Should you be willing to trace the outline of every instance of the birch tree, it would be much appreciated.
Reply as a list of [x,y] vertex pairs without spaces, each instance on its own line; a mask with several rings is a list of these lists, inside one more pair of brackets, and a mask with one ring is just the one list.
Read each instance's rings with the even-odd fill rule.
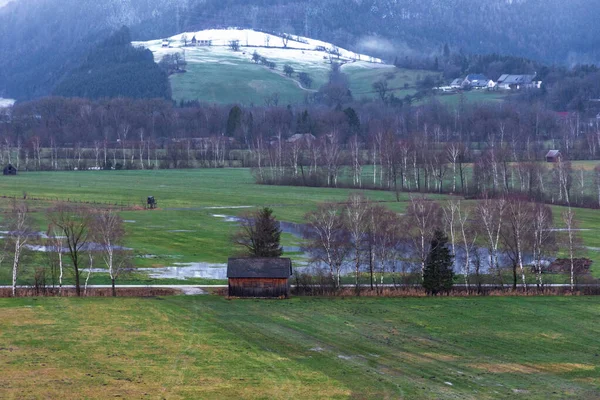
[[356,187],[362,187],[362,166],[361,145],[356,135],[351,138],[350,143],[350,149],[352,160],[353,184]]
[[16,293],[17,281],[20,270],[23,252],[28,241],[32,234],[31,229],[31,222],[28,208],[26,204],[22,202],[14,202],[8,217],[8,222],[9,234],[11,241],[13,267],[12,265],[12,296],[15,297]]
[[457,163],[461,154],[461,146],[457,143],[451,143],[447,148],[447,156],[452,165],[453,181],[453,188],[452,190],[454,194],[456,192],[457,170]]
[[438,225],[440,219],[439,216],[440,213],[439,206],[436,202],[430,201],[423,197],[419,198],[411,197],[406,214],[405,219],[410,230],[409,234],[412,241],[421,266],[421,275],[423,275],[426,261],[429,250],[429,246],[433,233]]
[[84,285],[84,296],[87,296],[87,293],[89,280],[91,276],[93,268],[94,258],[93,253],[89,250],[88,255],[89,260],[87,273]]
[[[368,217],[369,223],[368,235],[369,251],[369,260],[371,283],[371,290],[375,284],[379,290],[379,284],[383,285],[386,271],[392,271],[394,263],[398,257],[401,224],[398,215],[390,210],[382,206],[377,205],[370,208]],[[378,279],[374,276],[378,273]]]
[[[451,201],[449,207],[454,208],[453,212],[455,216],[453,220],[455,227],[452,231],[457,230],[458,241],[462,242],[462,247],[464,251],[464,261],[462,269],[465,284],[468,292],[469,292],[469,282],[471,262],[471,254],[477,251],[474,247],[477,236],[477,232],[470,227],[469,221],[470,215],[469,210],[463,207],[461,201]],[[454,241],[453,237],[452,251],[454,256],[456,256]]]
[[339,205],[332,203],[325,203],[318,205],[317,210],[309,212],[305,217],[307,227],[304,232],[304,237],[306,240],[305,250],[310,254],[312,261],[326,264],[329,270],[329,274],[336,287],[340,288],[340,278],[342,267],[347,260],[351,249],[350,242],[347,232],[344,227],[343,212]]
[[533,223],[533,257],[534,267],[538,289],[543,289],[543,267],[544,259],[548,251],[553,246],[554,242],[553,219],[551,207],[541,204],[536,204],[534,208]]
[[575,288],[575,257],[576,253],[579,249],[579,245],[580,239],[577,233],[578,222],[576,219],[575,213],[570,206],[567,210],[563,211],[562,215],[562,219],[565,225],[565,229],[568,249],[570,265],[570,290],[573,292]]
[[[59,294],[62,295],[62,287],[64,274],[63,261],[64,239],[62,235],[62,231],[56,226],[51,224],[49,228],[47,233],[48,239],[48,248],[52,250],[48,253],[56,253],[57,257],[56,259],[59,271],[58,282],[59,280]],[[52,260],[52,265],[54,265],[54,261]]]
[[499,247],[501,235],[501,231],[504,221],[506,206],[506,200],[502,198],[495,200],[486,197],[482,200],[478,202],[475,211],[479,229],[487,244],[489,260],[489,266],[491,270],[495,270],[499,279],[500,284],[503,285],[503,280],[498,258]]
[[506,222],[501,230],[502,240],[508,254],[511,259],[513,266],[513,289],[516,290],[517,286],[517,266],[520,272],[522,283],[526,291],[527,287],[524,265],[524,255],[528,244],[531,240],[531,235],[533,224],[533,212],[531,203],[517,198],[507,199],[506,216]]
[[349,238],[352,249],[352,255],[354,260],[355,274],[355,281],[356,289],[359,290],[359,282],[360,268],[362,261],[362,256],[364,243],[368,226],[368,213],[371,206],[369,201],[362,194],[351,194],[344,208],[345,226],[349,233]]
[[119,257],[123,239],[125,235],[123,220],[114,210],[101,210],[96,216],[93,227],[95,241],[100,244],[102,252],[102,258],[108,270],[109,276],[111,280],[112,292],[112,296],[116,298],[116,292],[115,283],[122,269],[124,261],[123,257]]

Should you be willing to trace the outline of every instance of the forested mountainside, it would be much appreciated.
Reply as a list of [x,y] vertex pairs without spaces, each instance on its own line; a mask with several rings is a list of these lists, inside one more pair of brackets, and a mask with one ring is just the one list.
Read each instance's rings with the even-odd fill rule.
[[569,64],[580,63],[596,63],[600,61],[600,27],[594,19],[600,14],[600,3],[582,0],[378,0],[151,0],[19,0],[0,8],[0,95],[22,99],[47,94],[94,44],[124,24],[131,28],[134,40],[146,40],[182,32],[217,27],[235,26],[291,33],[328,41],[344,47],[387,57],[391,61],[397,56],[439,53],[446,42],[455,51],[482,54],[494,52],[521,56],[547,63]]
[[[21,100],[46,95],[72,70],[79,66],[83,57],[110,34],[124,26],[136,26],[147,20],[157,18],[173,9],[175,5],[185,3],[179,0],[19,0],[0,8],[0,96],[16,98]],[[156,27],[156,33],[151,28],[147,29],[148,34],[161,35],[167,29],[164,25]]]
[[54,95],[69,97],[83,97],[92,99],[121,97],[136,98],[161,98],[170,99],[171,95],[170,86],[167,73],[155,63],[151,50],[132,47],[130,33],[128,27],[122,27],[121,29],[90,51],[82,62],[80,66],[68,73],[53,91]]

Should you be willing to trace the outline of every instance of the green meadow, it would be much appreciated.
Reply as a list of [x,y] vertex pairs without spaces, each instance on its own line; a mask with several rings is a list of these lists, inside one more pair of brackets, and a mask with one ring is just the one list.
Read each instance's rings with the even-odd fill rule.
[[80,298],[0,299],[0,397],[4,399],[90,398],[205,399],[510,399],[594,399],[600,397],[600,300],[596,297],[376,298],[325,299],[319,298],[294,298],[288,301],[268,300],[229,300],[216,296],[178,296],[152,299],[112,298]]
[[[256,185],[249,169],[192,169],[188,170],[33,172],[24,172],[15,177],[3,177],[0,181],[0,211],[9,211],[12,196],[23,199],[25,193],[34,220],[40,231],[47,231],[46,209],[58,201],[85,202],[102,207],[122,207],[130,210],[121,212],[127,232],[125,246],[133,249],[135,266],[145,268],[171,266],[180,263],[204,262],[218,264],[224,264],[228,257],[237,254],[239,250],[231,244],[230,238],[237,228],[235,223],[226,221],[225,216],[237,216],[261,206],[271,206],[280,220],[302,224],[304,215],[319,203],[327,201],[343,201],[355,190],[345,189]],[[600,276],[600,234],[600,211],[587,209],[576,209],[587,256],[596,262],[592,269],[595,276]],[[411,195],[402,193],[398,202],[394,193],[376,190],[364,190],[365,196],[379,202],[399,213],[404,213]],[[0,282],[8,282],[10,278],[9,262],[5,260],[0,266]],[[155,210],[143,210],[146,196],[155,196],[159,208]],[[284,246],[299,246],[299,239],[290,234],[283,234]],[[40,254],[30,254],[25,262],[31,267],[44,261]],[[554,206],[555,224],[562,227],[560,215],[564,208]],[[106,277],[96,273],[92,278],[93,283],[106,283]],[[148,282],[144,275],[133,274],[132,282]],[[428,195],[429,198],[443,200],[449,196]],[[26,267],[22,279],[31,279]],[[192,283],[208,283],[204,279]],[[300,256],[292,253],[293,258]]]

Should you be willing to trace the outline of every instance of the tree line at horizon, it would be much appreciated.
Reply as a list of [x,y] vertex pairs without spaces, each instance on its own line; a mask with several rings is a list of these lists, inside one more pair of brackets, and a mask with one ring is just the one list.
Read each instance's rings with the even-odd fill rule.
[[[436,102],[397,109],[390,107],[377,107],[375,102],[357,103],[342,109],[315,105],[296,107],[247,107],[192,104],[177,108],[167,101],[120,99],[92,101],[81,99],[47,98],[37,101],[17,104],[0,115],[0,165],[12,164],[20,170],[146,169],[165,168],[226,167],[253,167],[258,183],[361,188],[380,188],[397,192],[415,192],[458,193],[474,197],[481,193],[520,193],[534,199],[551,203],[593,207],[600,206],[600,169],[593,171],[573,167],[569,160],[594,160],[600,157],[600,120],[586,118],[582,113],[558,114],[539,106],[524,106],[512,103],[494,104],[459,103],[455,108]],[[559,149],[562,156],[560,162],[545,166],[540,163],[549,149]]]

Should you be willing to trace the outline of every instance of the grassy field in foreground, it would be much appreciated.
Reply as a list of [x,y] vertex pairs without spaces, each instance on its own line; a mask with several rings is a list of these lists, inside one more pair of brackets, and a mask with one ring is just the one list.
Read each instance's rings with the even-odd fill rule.
[[600,397],[600,326],[600,298],[577,297],[498,298],[344,299],[295,298],[289,301],[228,300],[214,296],[143,299],[0,299],[0,396],[4,399],[80,398],[255,399],[399,399],[591,399]]

